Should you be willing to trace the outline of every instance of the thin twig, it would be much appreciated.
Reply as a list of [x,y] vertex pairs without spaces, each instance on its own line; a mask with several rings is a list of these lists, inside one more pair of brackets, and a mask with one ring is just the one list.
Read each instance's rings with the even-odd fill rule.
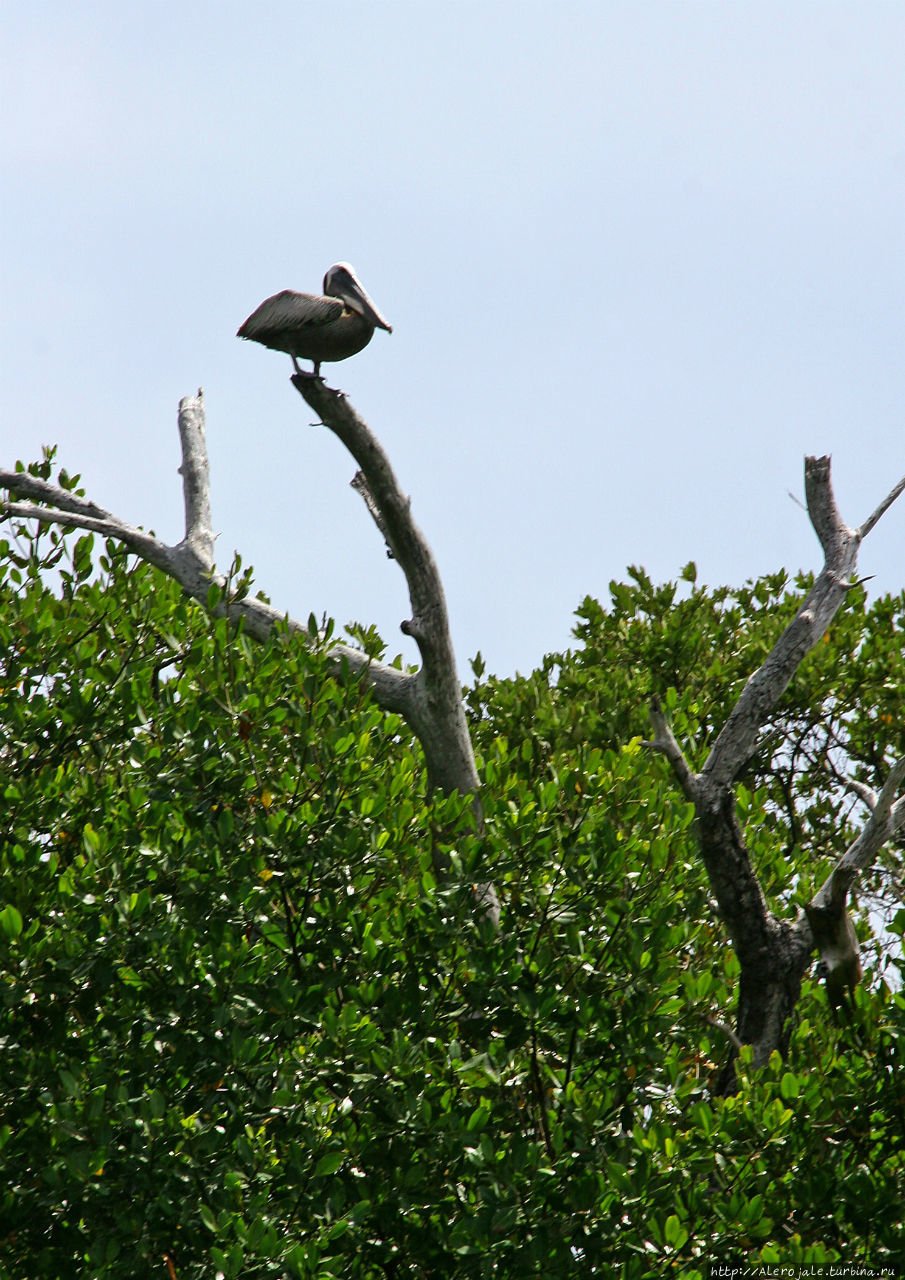
[[905,476],[902,478],[861,526],[858,531],[861,538],[866,537],[887,510],[905,490]]

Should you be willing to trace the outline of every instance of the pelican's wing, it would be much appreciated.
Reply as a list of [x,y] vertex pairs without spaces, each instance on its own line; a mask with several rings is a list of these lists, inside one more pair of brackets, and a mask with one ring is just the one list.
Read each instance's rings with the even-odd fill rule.
[[271,334],[285,334],[327,324],[338,319],[343,314],[344,306],[342,300],[323,296],[317,296],[285,290],[267,299],[249,316],[237,332],[237,336],[259,341]]

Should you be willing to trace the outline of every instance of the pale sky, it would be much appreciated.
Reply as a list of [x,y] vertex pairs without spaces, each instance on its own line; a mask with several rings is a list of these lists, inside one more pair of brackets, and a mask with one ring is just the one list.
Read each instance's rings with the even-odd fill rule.
[[[831,453],[842,516],[859,524],[905,471],[905,4],[872,0],[735,3],[489,0],[275,0],[271,3],[7,1],[2,7],[0,465],[35,458],[51,442],[97,502],[175,542],[183,533],[176,409],[180,397],[204,386],[220,565],[237,549],[275,605],[304,620],[312,612],[377,624],[392,652],[416,655],[397,627],[408,611],[404,583],[349,482],[355,466],[289,385],[290,359],[236,339],[235,329],[265,297],[284,287],[319,293],[327,266],[348,259],[394,328],[348,362],[324,367],[382,440],[443,571],[461,677],[479,648],[492,672],[510,674],[569,644],[574,611],[585,593],[601,598],[632,562],[667,580],[692,558],[709,585],[821,564],[817,542],[799,505],[805,453]],[[859,566],[883,592],[905,587],[905,499],[867,539]]]

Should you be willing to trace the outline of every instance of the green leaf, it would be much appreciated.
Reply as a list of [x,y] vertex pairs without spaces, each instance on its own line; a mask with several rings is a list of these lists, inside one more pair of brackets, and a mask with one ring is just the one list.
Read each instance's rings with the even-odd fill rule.
[[688,1232],[682,1225],[677,1216],[674,1214],[668,1217],[665,1224],[663,1233],[665,1241],[672,1247],[676,1249],[681,1248],[688,1238]]
[[789,1072],[785,1072],[781,1078],[780,1087],[780,1091],[783,1098],[790,1100],[798,1097],[800,1092],[800,1083],[797,1076]]
[[489,1109],[482,1105],[475,1109],[469,1117],[466,1126],[467,1130],[473,1132],[482,1130],[487,1125],[490,1115]]
[[0,911],[0,929],[8,939],[17,939],[23,931],[23,917],[17,908],[11,904],[7,904]]

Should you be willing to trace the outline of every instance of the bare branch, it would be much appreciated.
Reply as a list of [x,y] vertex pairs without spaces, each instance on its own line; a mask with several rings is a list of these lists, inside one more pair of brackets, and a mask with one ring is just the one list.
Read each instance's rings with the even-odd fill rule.
[[729,1042],[736,1051],[742,1049],[742,1042],[729,1025],[723,1021],[715,1018],[708,1014],[701,1015],[705,1023],[722,1034]]
[[847,910],[849,893],[859,871],[871,865],[880,849],[905,823],[905,799],[897,797],[905,778],[905,757],[894,764],[879,795],[864,788],[874,798],[870,814],[861,832],[838,861],[804,910],[793,929],[796,938],[809,950],[815,945],[821,954],[821,970],[826,981],[828,999],[837,1008],[861,979],[861,968],[857,937]]
[[402,491],[386,454],[368,426],[352,407],[343,394],[325,386],[322,380],[294,374],[292,383],[321,420],[341,441],[352,455],[364,475],[370,494],[382,521],[381,530],[406,576],[413,610],[413,621],[417,630],[437,642],[449,641],[441,634],[444,628],[425,627],[425,620],[441,605],[445,616],[442,586],[438,570],[427,542],[411,515],[410,500]]
[[[69,508],[73,505],[54,498],[53,493],[66,498],[71,496],[65,491],[33,477],[22,477],[20,473],[15,473],[17,492],[37,495],[41,501],[52,502],[57,509],[30,503],[12,501],[0,503],[0,519],[25,519],[98,533],[121,542],[148,562],[170,573],[170,548],[150,535],[105,512],[100,516],[81,514]],[[7,478],[11,473],[0,471],[0,488],[7,488]],[[84,512],[90,508],[97,512],[103,511],[93,504],[81,503]]]
[[[15,496],[21,494],[38,502],[46,502],[60,510],[100,520],[112,519],[110,514],[96,504],[86,500],[68,490],[62,489],[24,471],[9,471],[0,469],[0,488]],[[6,510],[6,505],[1,509]]]
[[409,719],[423,746],[432,783],[445,792],[478,793],[478,779],[463,706],[442,581],[430,547],[412,515],[410,500],[402,491],[385,451],[370,429],[341,393],[326,386],[322,380],[295,374],[291,380],[301,396],[351,453],[363,475],[386,542],[405,574],[412,611],[411,618],[402,624],[402,631],[415,639],[422,657],[422,666],[415,678],[415,694]]
[[866,784],[855,779],[847,778],[842,781],[845,788],[858,796],[871,811],[875,808],[877,801],[877,795],[875,791]]
[[828,563],[837,559],[847,546],[853,535],[843,521],[836,505],[830,479],[831,461],[829,456],[807,457],[805,461],[805,493],[808,513]]
[[811,520],[825,554],[824,567],[795,617],[785,630],[760,668],[751,676],[716,740],[702,772],[718,785],[730,784],[754,750],[760,730],[790,682],[802,660],[823,636],[850,588],[861,538],[859,532],[849,529],[842,520],[836,507],[830,483],[830,459],[806,458],[805,469],[806,497]]
[[208,566],[213,565],[214,543],[211,514],[209,469],[205,433],[205,421],[202,392],[200,388],[197,397],[185,397],[180,402],[178,419],[183,461],[179,470],[183,477],[185,516],[185,537],[182,545],[194,551],[200,562]]
[[641,744],[646,748],[660,752],[667,758],[686,797],[694,802],[698,796],[698,777],[691,769],[656,697],[651,702],[649,710],[655,737],[650,741],[645,741]]
[[[179,583],[188,594],[206,607],[211,584],[226,592],[227,580],[214,569],[208,464],[202,397],[185,397],[180,403],[179,421],[187,532],[181,543],[171,546],[67,490],[24,472],[0,470],[0,488],[16,496],[11,501],[0,501],[0,520],[25,519],[94,532],[116,540]],[[338,667],[342,662],[369,684],[380,707],[411,719],[417,699],[414,675],[370,659],[367,654],[345,644],[333,644],[329,654]],[[221,599],[214,611],[215,615],[243,619],[249,635],[258,640],[265,640],[277,623],[286,623],[291,631],[306,634],[308,628],[262,601],[246,597],[240,600]],[[16,500],[21,496],[32,500],[28,503]]]
[[[905,776],[905,758],[901,758],[892,768],[876,799],[867,821],[859,835],[842,856],[829,880],[838,872],[842,875],[849,875],[849,881],[857,871],[872,865],[878,852],[886,842],[896,834],[905,820],[905,802],[898,798]],[[828,887],[825,883],[820,894]]]
[[905,490],[905,477],[903,477],[878,506],[875,510],[861,526],[858,532],[862,539],[866,537],[887,510]]

